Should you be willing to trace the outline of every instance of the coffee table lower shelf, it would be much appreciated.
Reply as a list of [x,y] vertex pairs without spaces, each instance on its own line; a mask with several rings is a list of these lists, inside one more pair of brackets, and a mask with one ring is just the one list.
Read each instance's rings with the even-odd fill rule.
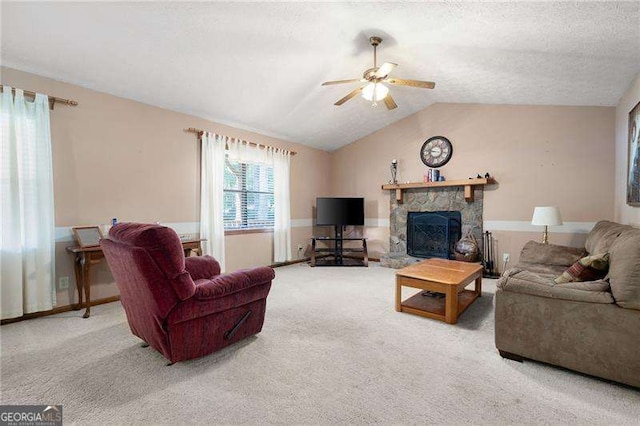
[[[445,312],[446,298],[433,297],[429,296],[423,296],[424,291],[420,291],[413,296],[401,302],[400,311],[442,321],[446,321]],[[458,293],[458,311],[456,317],[466,310],[479,296],[477,292],[469,290],[464,290]]]

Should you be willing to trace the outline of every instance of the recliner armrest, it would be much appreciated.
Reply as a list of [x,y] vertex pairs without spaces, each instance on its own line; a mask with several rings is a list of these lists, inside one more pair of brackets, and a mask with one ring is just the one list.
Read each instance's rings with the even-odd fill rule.
[[196,283],[196,291],[194,297],[200,300],[213,299],[244,290],[253,286],[270,283],[275,276],[275,271],[269,267],[258,267],[256,268],[248,269],[236,271],[228,274],[220,275],[210,280]]
[[523,248],[521,252],[519,262],[566,266],[570,266],[587,254],[586,250],[583,248],[570,247],[557,245],[540,243],[533,241],[529,241]]
[[186,257],[185,260],[185,269],[191,276],[194,281],[200,279],[210,279],[220,274],[220,264],[214,257],[208,256]]

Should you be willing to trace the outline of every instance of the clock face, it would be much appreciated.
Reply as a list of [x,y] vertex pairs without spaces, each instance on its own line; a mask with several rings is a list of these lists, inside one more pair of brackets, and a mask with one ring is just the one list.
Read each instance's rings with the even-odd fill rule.
[[453,149],[450,141],[446,138],[442,136],[436,136],[430,138],[423,144],[420,152],[420,156],[423,163],[429,167],[436,168],[443,166],[451,159]]

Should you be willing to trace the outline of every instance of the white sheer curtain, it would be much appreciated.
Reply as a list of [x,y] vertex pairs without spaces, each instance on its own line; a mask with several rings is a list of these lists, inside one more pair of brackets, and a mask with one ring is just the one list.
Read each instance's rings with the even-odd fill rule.
[[207,240],[202,243],[203,253],[215,257],[220,264],[221,270],[225,272],[225,252],[223,208],[224,169],[225,165],[225,146],[227,141],[226,137],[206,132],[202,135],[201,174],[201,199],[200,222],[200,238]]
[[[274,262],[282,262],[291,260],[291,231],[290,208],[290,186],[289,182],[290,172],[290,151],[262,146],[252,146],[242,141],[217,135],[211,135],[221,142],[221,146],[227,145],[227,151],[229,158],[240,162],[266,164],[273,167],[274,189],[274,229],[273,240]],[[220,199],[222,200],[223,182],[223,172],[220,172]],[[222,205],[221,201],[219,211],[220,216],[219,221],[221,229],[223,228]],[[203,171],[205,166],[203,161]],[[205,151],[203,147],[203,156]]]
[[48,97],[41,94],[36,95],[34,102],[27,102],[21,89],[15,89],[15,96],[6,84],[0,97],[1,124],[0,137],[0,315],[2,319],[18,317],[28,313],[52,309],[55,304],[55,249],[52,156]]
[[274,232],[273,236],[274,244],[274,262],[283,262],[291,260],[291,230],[290,207],[290,151],[272,148],[267,148],[269,162],[273,165],[274,179]]
[[262,149],[258,146],[252,146],[240,140],[229,138],[227,142],[227,152],[230,159],[242,162],[243,163],[252,163],[267,164],[271,165],[271,161],[265,149]]

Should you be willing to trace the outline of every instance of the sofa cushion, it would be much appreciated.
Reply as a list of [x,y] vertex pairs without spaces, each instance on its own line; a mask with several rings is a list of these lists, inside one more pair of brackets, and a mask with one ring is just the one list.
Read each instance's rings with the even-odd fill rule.
[[629,229],[622,233],[615,241],[610,249],[610,257],[609,280],[612,292],[617,304],[625,308],[631,308],[640,310],[640,231],[629,227]]
[[564,265],[548,265],[544,264],[523,262],[519,262],[511,267],[524,270],[535,273],[542,276],[547,276],[552,280],[556,277],[561,274],[568,268]]
[[611,304],[615,302],[609,291],[609,285],[606,281],[600,280],[587,282],[560,284],[554,284],[553,279],[531,272],[514,268],[506,271],[497,283],[498,288],[507,291],[554,299],[558,299],[583,302]]
[[540,243],[533,241],[528,241],[520,253],[520,262],[549,265],[556,265],[568,267],[586,255],[584,248],[568,247],[557,245]]
[[567,282],[590,281],[605,278],[609,263],[608,262],[609,256],[608,252],[603,254],[593,255],[584,257],[575,263],[554,280],[555,284],[569,283]]
[[599,221],[590,232],[587,238],[585,245],[586,250],[590,254],[607,253],[615,240],[624,230],[631,229],[631,227],[617,223],[608,221]]

